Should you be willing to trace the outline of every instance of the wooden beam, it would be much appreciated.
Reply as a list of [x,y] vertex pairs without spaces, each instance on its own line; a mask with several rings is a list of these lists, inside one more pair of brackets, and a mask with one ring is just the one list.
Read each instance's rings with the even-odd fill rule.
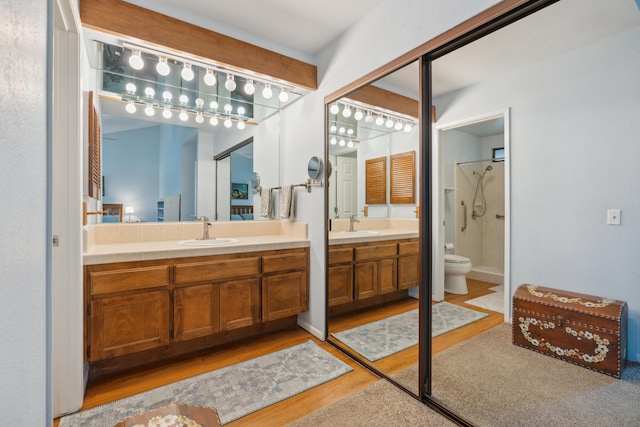
[[120,0],[80,0],[81,21],[84,27],[120,37],[131,43],[148,44],[165,47],[178,52],[183,52],[207,60],[212,60],[221,65],[237,69],[250,71],[303,88],[313,90],[317,90],[317,67],[312,65],[191,24]]
[[417,119],[419,116],[419,101],[411,98],[400,95],[372,85],[367,85],[347,95],[349,99],[373,106],[376,106],[388,110],[413,117]]

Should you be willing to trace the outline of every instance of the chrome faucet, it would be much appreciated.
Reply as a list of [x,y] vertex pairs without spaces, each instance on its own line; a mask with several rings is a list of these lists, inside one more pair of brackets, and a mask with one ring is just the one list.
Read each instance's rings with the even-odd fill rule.
[[211,222],[209,222],[209,218],[205,216],[197,216],[195,221],[202,221],[203,225],[203,235],[201,239],[198,240],[208,240],[212,238],[209,235],[209,230],[212,226]]
[[355,214],[354,214],[350,216],[349,232],[351,232],[355,231],[354,228],[354,223],[359,223],[360,221],[356,216]]

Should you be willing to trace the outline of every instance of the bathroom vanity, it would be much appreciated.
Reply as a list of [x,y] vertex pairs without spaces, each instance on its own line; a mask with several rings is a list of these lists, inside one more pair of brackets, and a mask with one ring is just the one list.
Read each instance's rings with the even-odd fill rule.
[[[116,243],[94,242],[105,226],[95,226],[93,240],[84,256],[85,318],[85,348],[91,376],[95,377],[170,358],[295,325],[297,314],[308,310],[309,243],[306,237],[306,225],[263,221],[263,225],[252,225],[254,235],[238,236],[251,232],[234,224],[217,224],[215,228],[233,236],[234,244],[191,246],[181,246],[175,241],[160,240],[147,241],[132,228],[111,229],[112,232],[128,233]],[[119,227],[141,227],[141,233],[150,232],[145,226],[164,227],[160,236],[181,232],[181,238],[195,237],[196,229],[189,224],[169,224],[119,225]],[[133,242],[131,233],[142,240]],[[182,230],[169,230],[181,226]]]

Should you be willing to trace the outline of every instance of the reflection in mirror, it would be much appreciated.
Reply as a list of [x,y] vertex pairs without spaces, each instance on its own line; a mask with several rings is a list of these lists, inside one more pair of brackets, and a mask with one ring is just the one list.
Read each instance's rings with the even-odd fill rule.
[[[418,105],[419,93],[419,68],[415,63],[402,68],[327,105],[328,177],[329,254],[327,279],[329,340],[344,349],[361,362],[375,368],[417,395],[418,373],[410,369],[418,364],[418,311],[417,288],[420,272],[419,229],[416,211],[419,147]],[[409,160],[399,167],[411,173],[399,173],[392,180],[391,161],[396,157]],[[414,198],[400,199],[394,198],[395,191],[409,191]],[[371,197],[372,192],[378,194],[378,198]]]
[[318,178],[321,172],[321,160],[316,156],[312,156],[308,163],[308,174],[309,178],[314,180]]
[[[278,187],[279,109],[302,96],[296,88],[278,85],[240,73],[181,57],[177,53],[165,54],[150,49],[133,47],[109,38],[109,42],[94,41],[95,51],[91,58],[101,89],[99,93],[103,141],[102,164],[104,187],[103,203],[122,204],[133,207],[132,221],[193,221],[198,214],[216,219],[217,207],[229,206],[228,218],[234,205],[251,205],[251,193],[243,190],[249,185],[252,171],[259,171],[268,185]],[[267,153],[263,156],[238,152],[241,156],[259,159],[248,169],[243,161],[232,162],[226,189],[215,183],[220,175],[213,158],[223,152],[232,152],[234,147],[251,137],[255,139],[257,151]],[[139,56],[145,66],[135,69],[129,59]]]

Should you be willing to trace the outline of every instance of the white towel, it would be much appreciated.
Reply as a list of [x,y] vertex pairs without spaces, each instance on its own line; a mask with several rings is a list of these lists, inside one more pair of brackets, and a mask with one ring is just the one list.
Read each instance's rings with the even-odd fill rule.
[[290,219],[293,213],[293,185],[286,185],[281,188],[280,213],[280,217],[283,219]]
[[260,191],[260,217],[271,217],[271,188],[262,187]]

